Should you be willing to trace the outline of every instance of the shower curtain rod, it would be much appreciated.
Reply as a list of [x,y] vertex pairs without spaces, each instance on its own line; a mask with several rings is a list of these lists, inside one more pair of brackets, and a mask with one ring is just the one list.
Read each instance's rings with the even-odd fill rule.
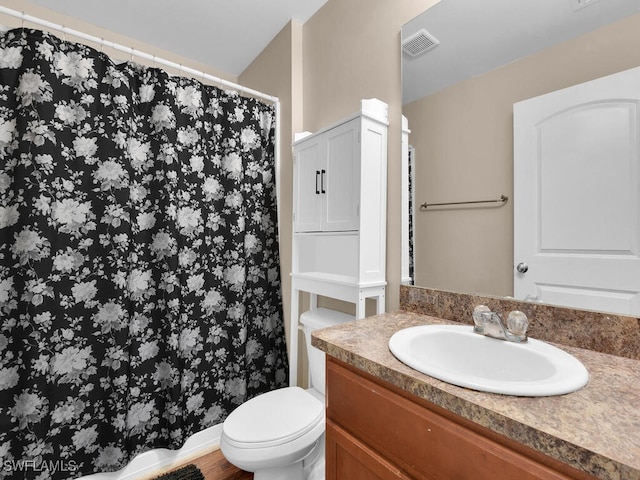
[[275,103],[279,103],[279,98],[252,89],[214,76],[157,56],[129,47],[88,34],[30,15],[0,5],[0,12],[20,19],[26,21],[50,28],[61,32],[67,34],[109,47],[136,57],[143,58],[165,66],[209,80],[219,84]]

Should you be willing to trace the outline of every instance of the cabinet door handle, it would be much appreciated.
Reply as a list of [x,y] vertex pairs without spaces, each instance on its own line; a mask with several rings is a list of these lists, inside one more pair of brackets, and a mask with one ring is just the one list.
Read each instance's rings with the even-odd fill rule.
[[316,171],[315,186],[315,192],[318,196],[320,193],[318,186],[318,182],[320,174],[320,171]]
[[323,169],[321,172],[321,193],[326,193],[325,186],[324,186],[325,184],[326,170]]

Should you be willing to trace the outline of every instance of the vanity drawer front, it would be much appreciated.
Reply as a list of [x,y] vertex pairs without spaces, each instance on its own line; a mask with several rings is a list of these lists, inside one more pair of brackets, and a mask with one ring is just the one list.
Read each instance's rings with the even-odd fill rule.
[[326,426],[326,480],[411,480],[411,477],[404,473],[401,469],[394,465],[385,458],[329,420]]
[[489,479],[493,480],[512,479],[524,480],[543,479],[564,480],[583,477],[568,476],[480,434],[394,392],[381,385],[351,371],[327,356],[327,419],[334,423],[384,457],[414,478],[441,480],[476,480]]

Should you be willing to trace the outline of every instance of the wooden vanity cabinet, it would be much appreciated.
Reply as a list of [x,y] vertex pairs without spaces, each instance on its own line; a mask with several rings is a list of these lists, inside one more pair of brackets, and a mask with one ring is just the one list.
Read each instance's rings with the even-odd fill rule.
[[585,480],[595,478],[566,465],[421,399],[413,396],[327,355],[327,383],[326,480],[414,479],[445,480],[527,480],[539,479],[560,480],[576,479]]

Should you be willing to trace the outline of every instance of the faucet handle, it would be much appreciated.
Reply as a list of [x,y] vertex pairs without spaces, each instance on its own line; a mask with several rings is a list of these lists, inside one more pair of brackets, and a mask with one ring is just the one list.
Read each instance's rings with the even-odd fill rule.
[[491,311],[488,306],[482,305],[477,305],[474,309],[472,316],[474,321],[474,332],[479,333],[484,333],[484,329],[485,321],[482,314],[485,313],[490,313]]
[[509,313],[507,320],[507,329],[511,334],[520,338],[523,340],[526,340],[526,334],[528,326],[528,320],[526,315],[520,311],[516,310]]

